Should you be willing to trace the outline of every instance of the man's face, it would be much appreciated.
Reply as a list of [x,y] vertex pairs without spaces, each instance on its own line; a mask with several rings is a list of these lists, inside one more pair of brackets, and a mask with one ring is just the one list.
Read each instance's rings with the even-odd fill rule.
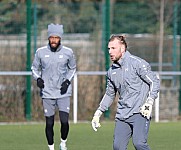
[[117,61],[122,57],[125,52],[126,48],[125,50],[125,45],[120,43],[121,42],[117,39],[113,39],[115,40],[109,42],[108,47],[110,57],[113,62]]
[[57,49],[60,44],[61,40],[61,38],[57,36],[50,36],[49,39],[49,43],[51,47],[51,48],[56,49]]

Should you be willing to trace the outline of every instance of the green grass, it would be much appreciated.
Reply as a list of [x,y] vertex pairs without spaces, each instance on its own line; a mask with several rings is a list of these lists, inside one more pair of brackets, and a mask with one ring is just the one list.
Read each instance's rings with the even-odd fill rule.
[[[4,125],[0,125],[0,149],[3,150],[47,150],[47,144],[45,136],[44,131],[45,124],[41,123],[39,124],[30,124]],[[90,123],[80,123],[76,124],[70,123],[70,130],[68,143],[67,143],[69,150],[112,150],[112,142],[113,138],[114,122],[103,122],[101,127],[98,132],[94,132],[91,127]],[[156,123],[152,122],[150,127],[149,138],[149,144],[152,150],[176,150],[180,149],[181,145],[180,141],[181,131],[181,122]],[[59,140],[60,139],[59,132],[59,123],[55,123],[55,150],[58,150]],[[132,145],[132,141],[129,142],[128,150],[134,150],[134,147]]]

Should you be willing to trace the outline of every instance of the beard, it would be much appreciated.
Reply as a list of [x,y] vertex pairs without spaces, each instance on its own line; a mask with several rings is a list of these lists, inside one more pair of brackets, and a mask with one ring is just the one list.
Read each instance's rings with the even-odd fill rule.
[[119,61],[122,55],[120,56],[110,56],[110,58],[112,62],[116,62]]
[[[60,41],[57,43],[50,43],[50,42],[49,40],[49,45],[52,52],[55,52],[59,46],[60,45]],[[54,45],[55,45],[55,46],[54,47]]]

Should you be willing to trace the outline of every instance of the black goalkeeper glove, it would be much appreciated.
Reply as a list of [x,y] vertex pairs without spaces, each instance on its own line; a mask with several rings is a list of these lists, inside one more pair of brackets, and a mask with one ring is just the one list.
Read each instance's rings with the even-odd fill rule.
[[65,94],[66,93],[68,88],[70,84],[70,82],[67,78],[61,85],[60,91],[61,95]]
[[38,78],[37,81],[37,86],[42,89],[43,87],[44,89],[44,80],[40,78]]

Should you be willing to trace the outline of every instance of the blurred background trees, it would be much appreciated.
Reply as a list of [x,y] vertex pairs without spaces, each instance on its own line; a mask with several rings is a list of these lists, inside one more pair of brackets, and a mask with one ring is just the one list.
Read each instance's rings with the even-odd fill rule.
[[[101,6],[102,0],[87,0],[83,1],[79,0],[45,0],[47,1],[32,0],[32,13],[36,3],[37,15],[37,19],[41,17],[41,22],[37,22],[37,25],[41,31],[41,27],[42,29],[51,22],[55,22],[64,24],[66,33],[88,33],[94,31],[97,24],[101,19],[102,8]],[[156,33],[159,29],[159,20],[160,2],[157,0],[148,1],[150,0],[136,0],[132,1],[128,0],[111,0],[112,13],[111,18],[112,19],[111,30],[114,33],[151,33]],[[26,9],[25,0],[0,0],[0,6],[1,4],[0,13],[0,26],[1,34],[9,34],[24,33],[26,30],[26,26],[24,23],[26,19]],[[172,34],[172,22],[171,22],[173,7],[171,4],[174,0],[165,0],[165,13],[164,17],[165,23],[165,32],[171,34]],[[33,23],[33,14],[32,15],[32,25]]]

